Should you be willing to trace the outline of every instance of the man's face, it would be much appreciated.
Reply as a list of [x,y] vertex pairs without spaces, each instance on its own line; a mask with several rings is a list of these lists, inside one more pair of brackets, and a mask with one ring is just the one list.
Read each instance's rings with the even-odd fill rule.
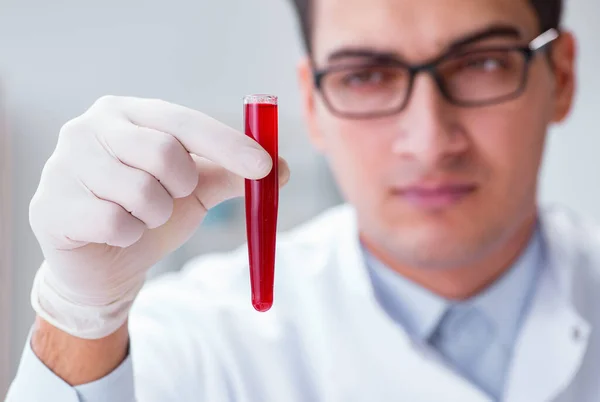
[[[567,36],[554,43],[554,68],[544,54],[537,55],[530,64],[526,88],[520,96],[506,102],[480,107],[462,107],[445,100],[431,75],[423,73],[416,77],[408,104],[401,112],[385,117],[366,119],[349,119],[332,112],[312,83],[310,62],[306,62],[299,69],[312,140],[327,157],[344,196],[356,208],[363,240],[400,263],[413,267],[453,268],[471,263],[502,243],[535,213],[536,184],[548,125],[564,118],[568,111],[572,96],[573,41]],[[356,50],[370,54],[387,54],[411,64],[427,62],[447,52],[454,43],[494,27],[514,28],[515,34],[492,35],[464,46],[457,51],[517,45],[525,46],[539,34],[537,16],[527,0],[314,0],[313,58],[316,69],[377,63],[377,57],[356,56]],[[349,85],[363,100],[380,86],[388,85],[386,73],[371,69],[355,76],[339,77],[338,84]],[[475,68],[498,68],[483,62]]]

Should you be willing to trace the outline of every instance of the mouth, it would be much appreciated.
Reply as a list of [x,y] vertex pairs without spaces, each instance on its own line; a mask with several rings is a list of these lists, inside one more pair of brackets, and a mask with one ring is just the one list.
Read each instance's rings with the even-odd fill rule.
[[420,184],[401,187],[393,189],[392,193],[414,207],[426,210],[438,210],[454,206],[477,190],[477,186],[473,184],[462,183],[456,184],[443,184]]

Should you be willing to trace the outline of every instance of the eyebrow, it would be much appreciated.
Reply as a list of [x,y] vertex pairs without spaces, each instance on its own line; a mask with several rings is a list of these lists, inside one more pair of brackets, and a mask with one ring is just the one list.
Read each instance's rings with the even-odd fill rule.
[[[493,25],[484,29],[468,34],[453,41],[447,47],[447,51],[451,51],[456,50],[468,45],[485,40],[500,38],[509,38],[520,39],[524,36],[516,27],[509,25]],[[327,60],[331,62],[347,58],[367,58],[377,60],[391,60],[399,58],[396,53],[387,51],[379,51],[369,48],[346,47],[334,51],[328,55]]]

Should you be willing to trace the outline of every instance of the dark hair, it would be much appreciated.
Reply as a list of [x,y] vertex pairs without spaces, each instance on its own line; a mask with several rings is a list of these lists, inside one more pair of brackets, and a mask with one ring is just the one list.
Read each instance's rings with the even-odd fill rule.
[[[563,9],[563,0],[529,0],[537,13],[540,25],[540,33],[541,33],[553,28],[560,28],[560,24],[562,19]],[[299,20],[302,36],[306,50],[310,53],[312,49],[312,4],[314,0],[292,0],[295,9]]]

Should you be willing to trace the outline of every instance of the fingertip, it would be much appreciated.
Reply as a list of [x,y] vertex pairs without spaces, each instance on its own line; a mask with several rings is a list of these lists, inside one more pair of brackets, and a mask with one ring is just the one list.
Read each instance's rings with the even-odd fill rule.
[[146,230],[146,225],[133,216],[129,216],[132,218],[126,221],[120,228],[116,229],[114,234],[110,237],[106,243],[109,245],[121,248],[126,248],[131,246],[138,242],[143,236]]
[[289,167],[289,165],[286,160],[281,157],[279,157],[278,164],[278,173],[280,186],[284,186],[289,182],[291,173]]
[[[164,205],[160,208],[157,208],[153,217],[152,221],[146,222],[146,228],[152,230],[160,227],[166,224],[170,219],[172,215],[174,208],[174,200],[171,198],[169,198],[168,204]],[[144,227],[141,232],[143,232]]]
[[126,237],[125,236],[117,238],[112,239],[107,241],[106,244],[110,246],[121,248],[127,248],[138,242],[142,237],[143,236],[143,232],[139,232],[141,233],[136,233],[135,235]]
[[266,177],[270,172],[273,166],[273,162],[271,157],[266,151],[253,148],[248,148],[241,157],[241,162],[244,168],[245,172],[244,176],[249,179],[260,179]]
[[199,176],[200,176],[194,165],[193,172],[189,174],[189,177],[182,178],[181,177],[177,188],[171,189],[170,194],[173,199],[185,198],[189,196],[194,192],[198,185]]

